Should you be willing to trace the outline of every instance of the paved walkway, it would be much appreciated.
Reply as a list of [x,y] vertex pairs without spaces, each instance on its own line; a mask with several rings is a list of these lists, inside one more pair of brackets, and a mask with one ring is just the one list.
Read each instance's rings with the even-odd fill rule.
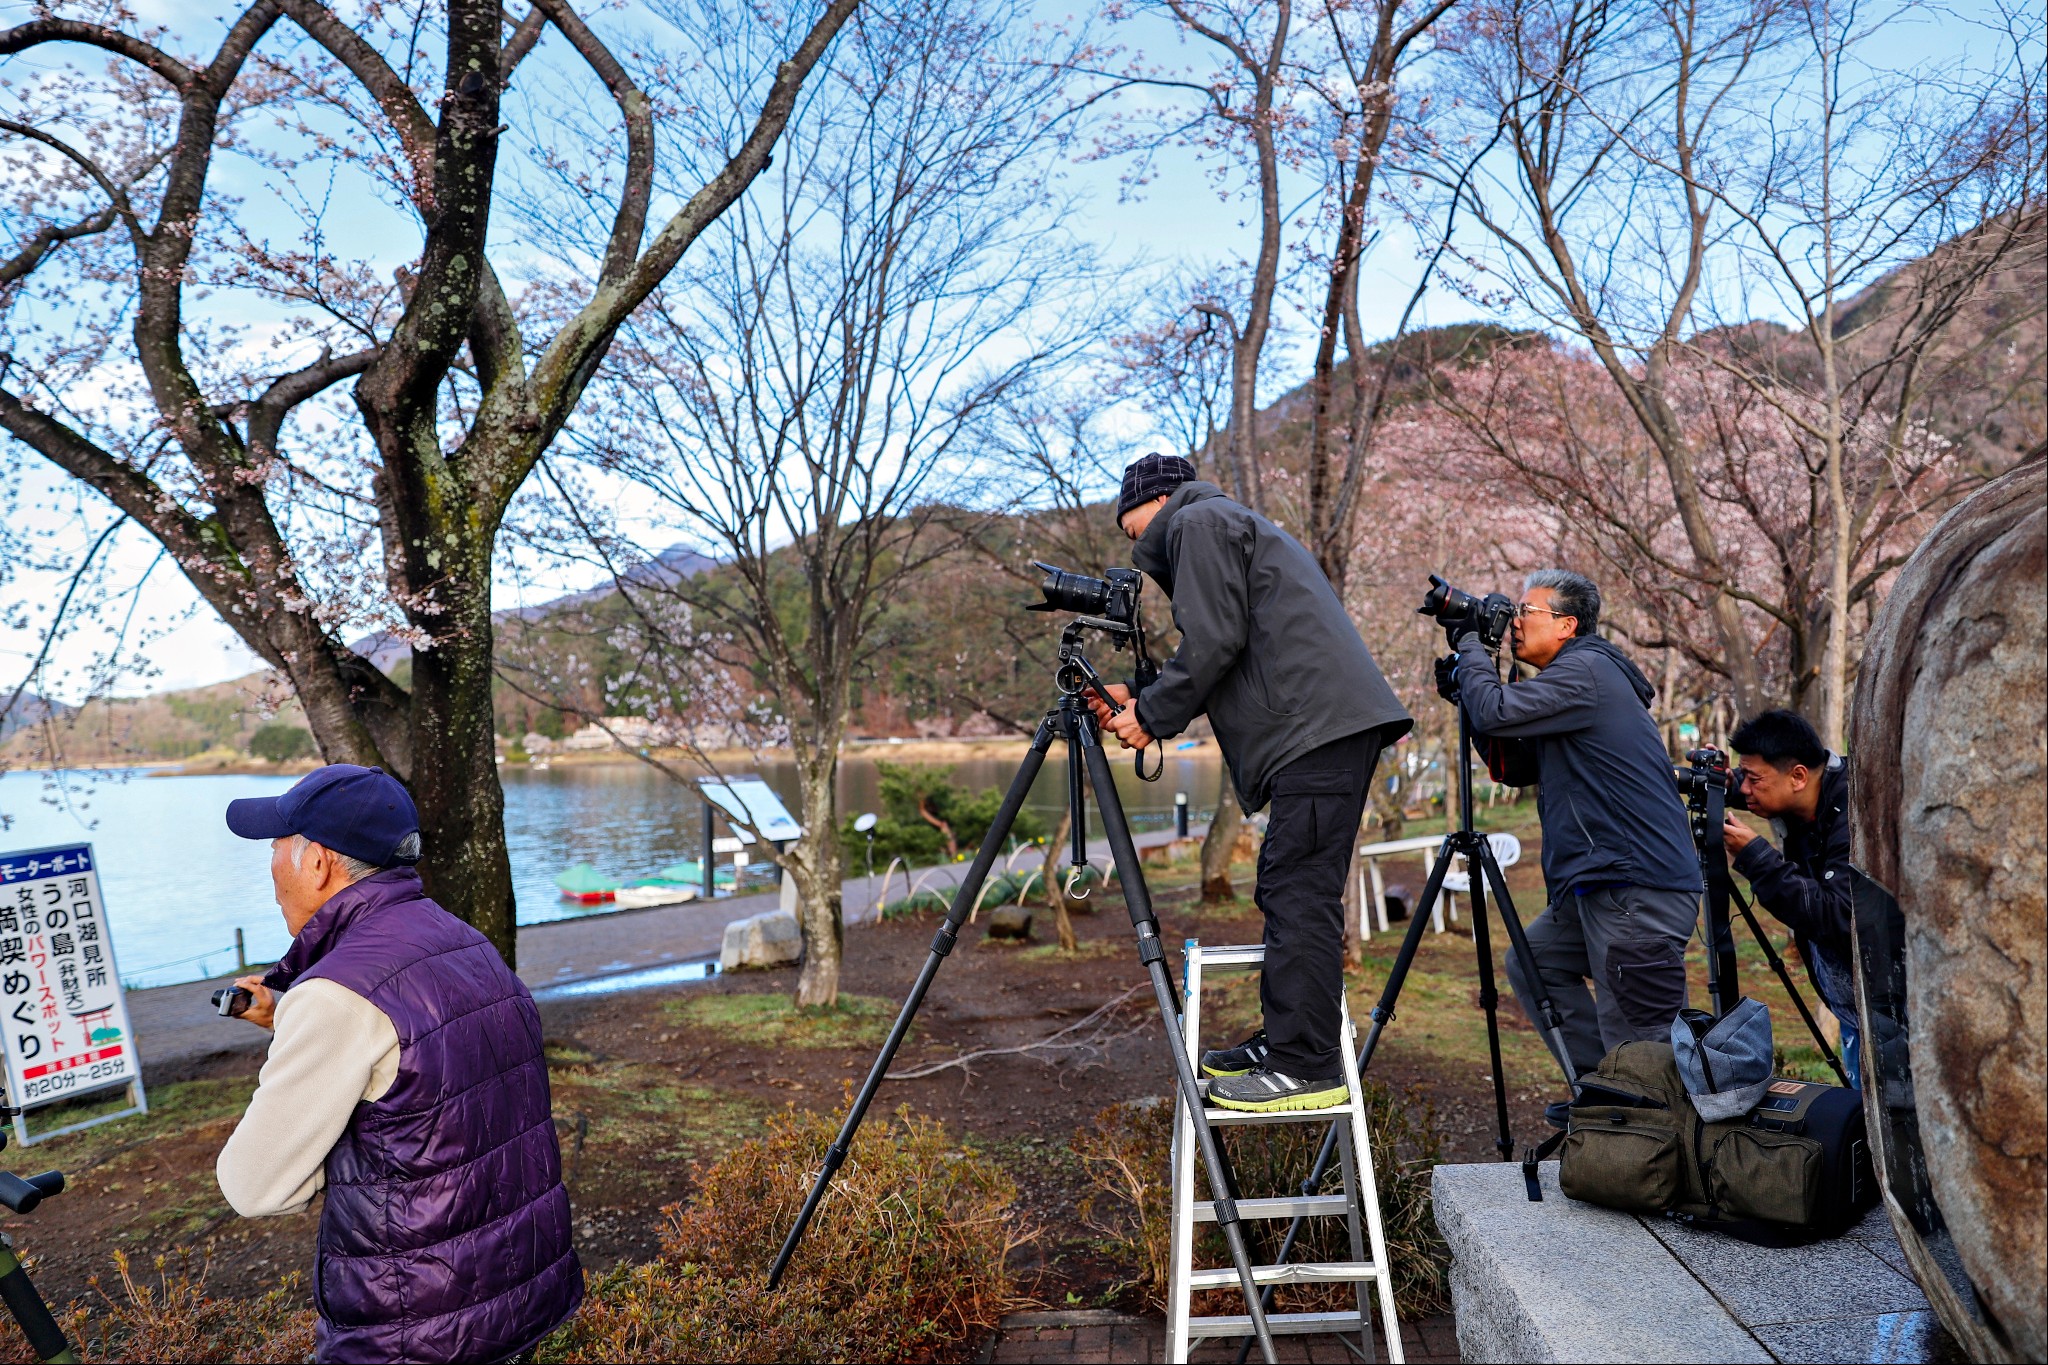
[[[777,890],[763,893],[646,909],[600,913],[522,927],[518,933],[519,975],[535,989],[717,957],[726,923],[775,909],[780,904]],[[212,991],[233,981],[231,974],[206,981],[129,991],[127,1001],[139,1052],[150,1072],[179,1068],[216,1055],[263,1052],[269,1036],[248,1025],[218,1018],[209,1002]],[[843,913],[848,924],[874,921],[878,917],[883,878],[862,876],[843,883]],[[964,862],[920,870],[912,875],[920,887],[947,891],[958,885],[968,866]],[[1171,830],[1135,835],[1140,851],[1171,843]],[[1090,843],[1090,860],[1106,868],[1111,861],[1106,841]],[[885,895],[893,901],[906,893],[906,879],[900,870],[890,879]],[[1196,825],[1190,835],[1198,839],[1207,826]],[[1019,869],[1027,864],[1028,855],[1017,860]]]
[[[979,1365],[1147,1365],[1163,1359],[1164,1320],[1098,1310],[1015,1313],[1004,1320],[978,1357]],[[1405,1358],[1414,1365],[1457,1365],[1459,1356],[1453,1319],[1445,1316],[1401,1324]],[[1282,1362],[1339,1365],[1356,1365],[1357,1353],[1333,1336],[1295,1336],[1276,1339],[1277,1355]],[[1195,1362],[1235,1362],[1239,1342],[1210,1341],[1197,1347],[1190,1357]]]

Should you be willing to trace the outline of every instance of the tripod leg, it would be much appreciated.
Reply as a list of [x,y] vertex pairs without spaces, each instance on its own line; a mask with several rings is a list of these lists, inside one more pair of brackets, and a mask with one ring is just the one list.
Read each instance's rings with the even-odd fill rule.
[[13,1250],[12,1243],[0,1235],[0,1298],[21,1327],[38,1359],[45,1362],[75,1362],[79,1359]]
[[1358,1064],[1361,1075],[1369,1066],[1384,1028],[1394,1018],[1396,1003],[1419,946],[1428,917],[1421,908],[1433,905],[1440,892],[1453,855],[1448,836],[1428,876],[1421,898],[1411,910],[1409,925],[1379,1000],[1371,1012],[1372,1024],[1360,1052]]
[[926,960],[862,1086],[835,1141],[829,1146],[820,1171],[770,1269],[766,1287],[775,1290],[835,1174],[847,1159],[851,1143],[896,1055],[942,962],[949,955],[993,865],[1040,770],[1054,734],[1054,719],[1049,714],[1041,723],[967,873],[960,884],[948,914],[934,936]]
[[1496,1111],[1497,1132],[1496,1149],[1503,1161],[1513,1160],[1514,1151],[1499,1033],[1497,980],[1491,951],[1490,930],[1486,912],[1486,880],[1476,865],[1491,858],[1491,846],[1479,837],[1466,852],[1475,951],[1477,956],[1481,1003],[1486,1023]]
[[1254,1336],[1268,1365],[1277,1360],[1259,1289],[1256,1283],[1225,1161],[1204,1110],[1199,1085],[1178,1024],[1179,1012],[1139,860],[1092,717],[1073,712],[1069,721],[1071,742],[1079,740],[1131,919],[1138,936],[1139,956],[1150,975],[1179,1086],[1181,1102],[1187,1106],[1197,1141],[1210,1177],[1216,1223],[1224,1236],[1237,1272]]
[[1575,1092],[1577,1087],[1577,1072],[1567,1047],[1561,1017],[1538,971],[1534,954],[1508,891],[1503,874],[1488,844],[1482,843],[1478,859],[1488,884],[1492,887],[1510,942],[1510,951],[1516,955],[1535,995],[1545,1031],[1558,1058],[1569,1087]]
[[1768,964],[1781,982],[1827,1063],[1846,1088],[1851,1083],[1843,1064],[1823,1033],[1816,1019],[1796,987],[1785,965],[1745,899],[1731,887],[1730,894],[1765,956]]

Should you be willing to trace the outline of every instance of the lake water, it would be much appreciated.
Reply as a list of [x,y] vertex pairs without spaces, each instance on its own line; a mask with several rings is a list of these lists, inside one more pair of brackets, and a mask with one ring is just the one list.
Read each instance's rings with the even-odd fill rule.
[[[0,853],[83,841],[93,844],[123,980],[133,987],[199,980],[234,968],[234,930],[243,929],[250,961],[273,961],[290,942],[271,894],[267,845],[239,840],[226,829],[222,813],[232,798],[280,793],[296,779],[264,776],[159,776],[130,773],[0,773],[0,814],[12,821],[0,834]],[[503,769],[506,823],[519,923],[529,924],[606,912],[562,900],[552,880],[565,866],[586,861],[619,880],[648,875],[676,860],[696,857],[701,843],[701,807],[692,794],[640,764]],[[1220,789],[1221,766],[1213,747],[1168,757],[1162,781],[1139,783],[1126,755],[1113,764],[1120,796],[1136,829],[1159,828],[1171,823],[1175,791],[1187,791],[1193,820],[1206,820]],[[850,756],[840,767],[839,798],[842,813],[875,809],[879,776],[871,758]],[[1064,750],[1055,746],[1027,804],[1052,828],[1064,803]],[[954,781],[968,787],[1008,787],[1015,760],[977,759],[952,764]],[[755,771],[794,808],[794,771],[788,763],[768,763]],[[849,872],[860,870],[860,848],[847,849]],[[1091,801],[1091,833],[1101,833]]]

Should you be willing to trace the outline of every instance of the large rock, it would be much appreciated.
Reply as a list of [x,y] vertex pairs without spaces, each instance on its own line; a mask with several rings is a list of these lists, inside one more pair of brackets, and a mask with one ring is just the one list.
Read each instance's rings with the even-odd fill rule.
[[724,928],[720,958],[720,972],[729,972],[752,968],[769,968],[795,963],[802,957],[801,931],[795,916],[789,912],[776,910],[728,923]]
[[2048,461],[2038,449],[2020,467],[1971,496],[1944,518],[1907,563],[1869,634],[1855,693],[1851,738],[1856,865],[1896,895],[1904,918],[1906,998],[1913,1086],[1929,1180],[1961,1260],[2008,1350],[2024,1360],[2048,1357],[2048,1075],[2047,914],[2044,910],[2044,827],[2048,827],[2048,677],[2043,664],[2048,645]]

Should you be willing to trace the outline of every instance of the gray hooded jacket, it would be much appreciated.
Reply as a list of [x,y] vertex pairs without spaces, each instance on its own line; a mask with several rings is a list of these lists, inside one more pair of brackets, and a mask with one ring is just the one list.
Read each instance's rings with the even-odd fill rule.
[[1137,699],[1139,720],[1157,740],[1176,736],[1206,710],[1244,807],[1256,811],[1269,801],[1272,779],[1286,764],[1320,746],[1371,729],[1381,729],[1381,743],[1388,746],[1414,723],[1390,688],[1334,591],[1309,552],[1281,528],[1227,497],[1211,482],[1193,481],[1178,487],[1133,549],[1132,562],[1158,582],[1173,604],[1173,617],[1182,637],[1178,651]]
[[1647,708],[1656,691],[1636,667],[1609,642],[1594,635],[1572,638],[1537,676],[1504,687],[1476,634],[1461,639],[1456,677],[1462,704],[1477,734],[1507,741],[1511,785],[1539,784],[1543,874],[1552,899],[1572,888],[1621,883],[1656,889],[1698,892],[1703,882],[1670,758]]

